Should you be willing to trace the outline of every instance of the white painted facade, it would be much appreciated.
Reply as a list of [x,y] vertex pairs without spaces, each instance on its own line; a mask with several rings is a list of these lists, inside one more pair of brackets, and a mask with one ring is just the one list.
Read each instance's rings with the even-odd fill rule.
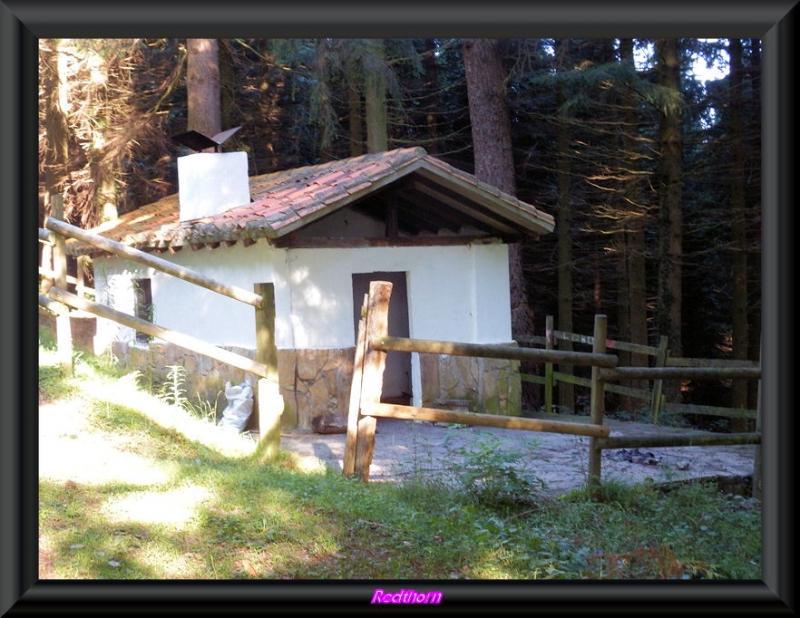
[[[192,250],[187,248],[172,255],[164,253],[160,257],[227,284],[251,290],[255,283],[274,283],[276,311],[275,339],[278,349],[322,349],[351,347],[355,344],[353,273],[406,272],[409,337],[473,343],[507,343],[512,340],[511,329],[507,245],[501,243],[443,246],[281,249],[262,241],[248,247],[238,244],[225,248]],[[151,280],[154,323],[217,345],[255,349],[255,324],[253,307],[146,267],[115,257],[96,257],[95,262],[96,288],[101,302],[131,315],[134,311],[133,279],[146,278]],[[134,341],[135,331],[108,320],[98,319],[95,351],[107,350],[112,341]],[[418,359],[412,355],[412,386],[415,405],[420,405],[421,379]],[[362,235],[361,226],[355,224],[354,235]]]

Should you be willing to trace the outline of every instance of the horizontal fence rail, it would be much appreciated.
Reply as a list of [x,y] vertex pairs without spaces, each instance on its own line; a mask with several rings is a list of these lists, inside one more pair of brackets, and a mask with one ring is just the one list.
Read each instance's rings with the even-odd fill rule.
[[[663,336],[658,347],[609,339],[605,340],[604,346],[607,351],[626,352],[642,357],[654,357],[655,366],[648,367],[640,362],[629,366],[602,369],[599,376],[603,379],[605,392],[649,402],[650,414],[655,423],[661,410],[678,413],[741,419],[757,419],[757,410],[675,402],[668,402],[663,395],[663,380],[675,379],[710,380],[716,379],[759,380],[761,376],[759,361],[714,358],[710,359],[669,356],[667,338]],[[556,385],[567,385],[570,389],[559,393],[563,398],[562,405],[570,409],[576,408],[571,386],[591,387],[593,381],[588,378],[574,375],[571,371],[555,371],[553,363],[546,361],[544,375],[519,374],[522,381],[544,386],[544,408],[546,413],[553,413],[553,396]],[[559,340],[594,347],[595,337],[554,329],[552,316],[546,316],[546,336],[527,336],[516,338],[520,344],[544,346],[551,351]],[[611,384],[608,380],[619,380],[630,384]],[[678,368],[694,368],[697,370],[684,372]]]
[[[256,283],[254,292],[220,282],[191,270],[117,242],[68,224],[61,220],[63,213],[63,199],[58,195],[50,195],[52,216],[45,220],[45,229],[39,228],[39,239],[43,244],[41,273],[42,278],[39,304],[55,312],[60,363],[65,375],[72,375],[72,346],[69,307],[105,318],[258,376],[256,409],[259,427],[259,443],[256,451],[258,461],[271,461],[278,457],[280,445],[280,424],[285,405],[278,381],[277,352],[274,336],[275,306],[273,283]],[[66,274],[67,262],[65,243],[68,236],[118,256],[153,268],[187,282],[253,306],[255,310],[256,342],[256,360],[213,345],[195,338],[157,325],[84,298],[83,293],[94,291],[84,287],[82,278],[76,281],[76,295],[67,291],[67,284],[71,282]],[[46,267],[52,258],[53,268]],[[78,258],[79,269],[83,258]]]
[[594,449],[643,448],[676,447],[705,446],[761,444],[761,433],[739,433],[737,434],[693,435],[655,436],[639,436],[609,437],[600,439],[594,444]]
[[117,242],[86,231],[56,219],[48,218],[45,223],[46,227],[51,230],[87,243],[114,254],[151,267],[189,282],[224,295],[257,308],[262,308],[262,299],[259,295],[244,289],[222,283],[191,270]]
[[153,323],[112,309],[102,304],[91,301],[70,293],[57,287],[52,287],[48,293],[51,298],[66,305],[112,320],[144,333],[192,350],[243,370],[254,373],[260,377],[268,377],[268,369],[266,365],[184,334],[164,328]]
[[598,437],[607,437],[611,434],[608,426],[517,417],[476,413],[460,411],[380,403],[363,407],[362,414],[371,416],[410,420],[418,420],[503,428],[557,433]]
[[[610,437],[611,428],[603,423],[605,411],[604,394],[606,390],[642,397],[647,395],[646,391],[607,384],[609,380],[651,379],[657,382],[667,379],[761,379],[761,365],[749,362],[699,367],[688,359],[679,359],[678,366],[664,366],[667,354],[665,337],[658,348],[606,340],[606,315],[595,315],[595,335],[590,337],[557,332],[562,338],[592,346],[592,352],[559,351],[551,348],[553,330],[548,328],[547,349],[524,348],[506,345],[477,344],[394,337],[388,336],[388,309],[392,283],[373,281],[363,307],[359,323],[343,471],[344,476],[356,475],[367,482],[375,444],[376,417],[530,430],[588,436],[590,440],[588,473],[590,489],[596,489],[600,481],[602,449],[761,444],[761,433],[700,435],[682,434],[663,436],[650,435]],[[380,401],[386,356],[390,352],[452,355],[589,366],[593,369],[591,379],[573,378],[591,389],[591,413],[588,423],[566,422],[384,403]],[[607,349],[623,350],[644,354],[657,354],[661,363],[655,367],[618,367],[617,355],[601,352]],[[754,487],[761,484],[757,461],[754,470]],[[574,377],[558,373],[565,379]]]
[[[45,278],[54,279],[56,273],[52,270],[42,267],[38,267],[38,273]],[[82,279],[70,275],[66,275],[66,282],[78,286],[82,286]],[[83,293],[88,294],[95,295],[95,289],[83,286],[81,289]]]
[[500,345],[463,343],[392,337],[383,337],[370,340],[370,345],[374,350],[426,353],[517,360],[525,360],[543,362],[557,362],[584,366],[615,367],[618,361],[615,355],[534,349]]
[[757,367],[710,367],[706,368],[698,367],[620,367],[611,369],[601,369],[600,374],[602,379],[629,379],[633,378],[652,379],[733,379],[740,378],[757,380],[761,378],[761,369]]

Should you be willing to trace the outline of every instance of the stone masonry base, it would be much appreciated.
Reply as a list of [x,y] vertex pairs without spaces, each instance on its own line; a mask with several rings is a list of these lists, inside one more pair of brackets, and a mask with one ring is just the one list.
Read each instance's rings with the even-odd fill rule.
[[[285,405],[281,424],[283,429],[297,429],[325,433],[345,432],[350,394],[355,348],[310,350],[278,350],[279,386]],[[494,414],[519,415],[521,391],[518,362],[505,360],[420,354],[422,381],[422,406],[441,407],[439,403],[444,400],[464,400],[470,411]],[[193,401],[202,400],[214,406],[219,419],[227,404],[224,394],[225,383],[239,384],[245,379],[249,380],[255,391],[254,411],[245,429],[258,429],[258,376],[168,343],[135,344],[127,342],[114,342],[112,351],[121,367],[139,370],[146,384],[155,392],[168,379],[171,365],[185,368],[184,388],[186,397]],[[224,348],[255,360],[255,350],[232,347]]]

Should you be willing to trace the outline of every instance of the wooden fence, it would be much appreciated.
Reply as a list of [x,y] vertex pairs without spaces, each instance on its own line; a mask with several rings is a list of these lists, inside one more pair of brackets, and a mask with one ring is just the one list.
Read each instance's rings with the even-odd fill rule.
[[[694,414],[756,420],[757,410],[741,409],[674,402],[668,402],[663,393],[663,381],[670,378],[670,372],[651,374],[652,386],[646,389],[607,383],[604,391],[647,401],[653,423],[658,423],[659,412],[663,410],[685,414]],[[683,357],[671,357],[666,336],[661,336],[658,347],[606,339],[606,350],[623,351],[653,358],[653,367],[660,368],[674,367],[721,368],[759,368],[759,362],[743,360],[687,358]],[[548,414],[553,413],[555,389],[560,382],[590,388],[591,379],[555,370],[553,363],[545,363],[543,376],[521,373],[521,380],[542,385],[544,393],[544,411]],[[547,349],[557,349],[559,340],[591,346],[595,343],[593,336],[573,333],[554,329],[554,316],[546,316],[545,336],[522,337],[518,342],[525,345],[543,346]]]
[[[738,434],[610,437],[610,428],[603,423],[605,409],[604,396],[608,381],[637,378],[652,379],[713,379],[724,378],[761,379],[761,367],[618,367],[617,356],[607,353],[606,316],[596,315],[591,353],[399,338],[388,336],[388,310],[392,286],[390,282],[373,281],[364,302],[360,319],[348,418],[343,470],[345,476],[356,476],[367,483],[375,445],[375,431],[378,417],[478,425],[589,436],[588,482],[590,490],[596,489],[601,481],[601,454],[604,449],[644,446],[654,447],[753,444],[761,444],[760,421],[756,433]],[[381,393],[386,354],[394,351],[502,358],[539,362],[591,366],[591,416],[588,424],[494,415],[381,403]],[[760,478],[754,478],[754,490],[760,492]],[[756,459],[754,476],[761,470]]]
[[[280,419],[284,406],[278,384],[277,351],[274,341],[275,306],[274,299],[274,283],[256,284],[253,292],[217,281],[199,273],[63,222],[63,207],[60,196],[53,196],[51,202],[53,215],[45,220],[45,229],[39,229],[39,239],[52,247],[52,268],[48,263],[51,251],[45,249],[40,272],[43,278],[38,303],[56,313],[56,335],[60,367],[69,376],[72,372],[72,344],[69,307],[108,319],[259,376],[258,389],[259,453],[264,460],[272,460],[277,457],[280,446]],[[122,312],[68,291],[67,264],[65,245],[68,236],[113,254],[129,259],[191,283],[253,306],[255,310],[257,352],[255,360],[212,345],[203,341]],[[83,292],[75,279],[77,290]]]

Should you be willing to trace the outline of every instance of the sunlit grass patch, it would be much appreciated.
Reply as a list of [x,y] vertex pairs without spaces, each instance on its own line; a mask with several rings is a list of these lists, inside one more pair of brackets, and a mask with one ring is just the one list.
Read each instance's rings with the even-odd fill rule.
[[198,507],[210,498],[210,493],[207,488],[196,486],[187,486],[163,491],[150,490],[133,492],[106,501],[101,508],[101,514],[110,522],[137,522],[147,524],[160,524],[178,530],[185,530],[197,524]]

